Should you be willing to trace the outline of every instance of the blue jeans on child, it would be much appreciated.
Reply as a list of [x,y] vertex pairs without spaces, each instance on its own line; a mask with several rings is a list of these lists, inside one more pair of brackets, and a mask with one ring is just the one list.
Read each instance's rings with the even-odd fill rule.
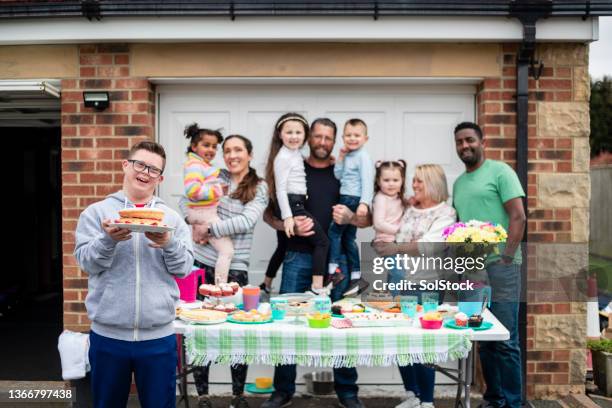
[[[286,254],[283,264],[280,293],[300,293],[310,289],[312,281],[312,254],[289,251]],[[358,393],[357,378],[357,372],[356,368],[334,368],[334,385],[336,393],[339,399],[356,398]],[[295,392],[296,370],[296,365],[277,365],[274,371],[274,386],[276,391],[292,397]],[[348,286],[349,280],[345,279],[336,286],[332,292],[332,301],[339,299]],[[339,266],[345,274],[346,266],[346,262],[342,259]]]
[[176,380],[177,350],[176,335],[172,335],[157,339],[142,341],[128,341],[118,340],[99,335],[91,330],[90,339],[89,359],[91,364],[91,379],[93,406],[96,408],[123,407],[127,405],[133,374],[135,379],[140,404],[144,408],[174,408],[176,400]]
[[521,406],[522,390],[522,379],[521,356],[518,334],[518,318],[521,282],[521,267],[517,264],[505,264],[499,262],[486,266],[492,292],[491,311],[510,333],[510,340],[493,342],[481,342],[479,347],[482,370],[487,387],[483,397],[485,401],[494,406],[501,407],[517,408]]
[[[328,237],[330,242],[329,253],[330,263],[339,264],[343,254],[345,254],[348,262],[348,272],[356,272],[360,271],[359,250],[356,241],[356,237],[357,227],[351,224],[344,224],[342,225],[332,222],[329,228]],[[354,212],[355,212],[360,203],[360,197],[345,195],[340,195],[338,204],[344,205]]]
[[[406,391],[411,391],[419,398],[421,402],[433,402],[435,379],[435,369],[422,364],[415,363],[407,366],[398,366],[403,382],[404,387]],[[388,271],[388,283],[397,283],[405,279],[406,271],[393,268]],[[412,295],[418,297],[418,302],[422,304],[422,291],[416,290],[411,291],[391,291],[393,296],[402,295]],[[442,294],[439,294],[441,300]]]

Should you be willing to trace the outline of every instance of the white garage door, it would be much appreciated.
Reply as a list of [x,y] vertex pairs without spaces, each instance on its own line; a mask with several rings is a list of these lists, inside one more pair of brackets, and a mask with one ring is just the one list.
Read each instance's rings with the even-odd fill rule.
[[[341,127],[348,118],[361,117],[368,125],[370,137],[366,147],[374,160],[403,158],[409,163],[409,187],[413,167],[420,163],[438,163],[444,168],[449,180],[449,187],[464,168],[456,155],[452,135],[453,128],[460,121],[474,119],[474,88],[470,86],[380,86],[351,84],[341,86],[319,85],[298,86],[290,85],[256,85],[159,86],[159,117],[158,138],[167,150],[168,157],[166,178],[160,187],[160,196],[176,209],[178,197],[182,194],[182,167],[187,141],[183,136],[183,128],[194,120],[202,127],[223,128],[223,134],[239,133],[251,139],[254,146],[254,166],[263,177],[271,135],[275,121],[280,115],[289,111],[300,112],[310,121],[318,117],[329,117]],[[259,282],[274,249],[270,242],[275,242],[273,231],[261,221],[256,228],[252,254],[250,279],[255,283]],[[371,229],[361,230],[358,237],[360,241],[370,240],[373,234]],[[220,152],[216,160],[217,164],[224,166]],[[342,143],[338,140],[334,150],[335,155]],[[306,147],[303,155],[309,154]]]
[[[290,111],[301,113],[310,121],[318,117],[329,117],[337,123],[341,131],[342,124],[349,118],[362,118],[368,125],[370,138],[366,146],[374,160],[404,158],[409,164],[409,186],[415,164],[438,163],[445,169],[450,186],[463,170],[463,165],[456,156],[453,139],[453,128],[459,121],[474,120],[474,86],[451,86],[361,85],[349,84],[340,86],[320,85],[158,85],[159,118],[158,139],[166,148],[168,157],[164,182],[160,186],[160,196],[174,208],[178,209],[178,198],[182,193],[182,168],[187,141],[183,136],[184,127],[195,121],[202,127],[215,129],[222,128],[224,135],[235,133],[244,135],[252,140],[254,147],[254,168],[263,176],[270,140],[275,122],[280,115]],[[274,250],[276,238],[271,228],[261,221],[256,226],[249,277],[252,283],[259,284],[262,280],[269,258]],[[396,369],[380,368],[359,371],[359,382],[363,384],[399,384],[401,380]],[[211,377],[216,382],[226,383],[230,381],[228,367],[214,367]],[[249,382],[259,375],[271,375],[272,367],[254,366],[249,369]],[[370,241],[373,236],[372,229],[359,230],[359,241]],[[223,167],[222,155],[218,153],[216,163]],[[335,156],[342,142],[338,138],[334,151]],[[298,379],[309,369],[300,367]],[[274,287],[278,288],[280,279],[276,279]],[[438,377],[438,383],[447,381]],[[303,155],[309,154],[306,147]]]

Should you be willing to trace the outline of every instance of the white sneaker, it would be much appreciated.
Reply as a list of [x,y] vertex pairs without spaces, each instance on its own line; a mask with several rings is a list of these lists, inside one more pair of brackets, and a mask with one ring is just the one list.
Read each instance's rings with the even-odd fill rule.
[[412,391],[407,391],[406,394],[405,398],[400,404],[396,405],[396,407],[394,408],[416,408],[420,406],[421,404],[419,399],[415,395]]
[[423,408],[434,408],[434,406],[433,402],[424,402],[420,404],[420,407]]

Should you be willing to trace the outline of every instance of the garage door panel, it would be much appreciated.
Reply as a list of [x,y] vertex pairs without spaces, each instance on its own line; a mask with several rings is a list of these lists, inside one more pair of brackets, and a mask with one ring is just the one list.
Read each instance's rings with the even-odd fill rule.
[[[342,126],[347,119],[357,117],[367,121],[370,139],[365,147],[374,160],[382,159],[391,160],[402,158],[408,162],[408,192],[415,164],[428,162],[441,164],[449,177],[449,186],[463,170],[463,165],[456,156],[452,132],[457,122],[474,119],[474,89],[462,87],[429,87],[377,86],[352,84],[347,86],[314,85],[304,86],[269,86],[233,85],[161,86],[157,88],[160,95],[158,136],[168,153],[166,180],[161,184],[159,194],[172,206],[177,207],[178,198],[182,193],[182,169],[187,142],[183,135],[184,126],[195,121],[202,127],[222,128],[224,136],[234,133],[243,134],[252,141],[254,148],[253,166],[263,178],[270,141],[275,123],[279,116],[290,111],[301,113],[310,121],[318,117],[328,117],[338,123],[339,137],[333,152],[336,156],[341,146]],[[261,220],[255,228],[249,276],[251,283],[257,284],[261,282],[270,257],[276,247],[275,232]],[[364,382],[385,383],[400,383],[397,369],[388,367],[360,370],[360,380]],[[358,241],[369,242],[374,234],[371,228],[358,230]],[[249,370],[249,377],[271,373],[271,367],[256,366]],[[225,367],[214,368],[218,375],[217,382],[229,382],[229,370]],[[224,167],[220,148],[215,163]],[[274,282],[274,289],[279,290],[280,272]],[[302,154],[309,155],[306,146]]]

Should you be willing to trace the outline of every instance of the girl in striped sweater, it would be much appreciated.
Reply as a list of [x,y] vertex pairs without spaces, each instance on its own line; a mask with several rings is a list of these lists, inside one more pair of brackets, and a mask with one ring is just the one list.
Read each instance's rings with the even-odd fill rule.
[[[192,238],[198,244],[207,233],[203,230],[206,226],[218,221],[217,209],[220,197],[227,193],[228,186],[219,179],[220,168],[212,164],[219,144],[223,141],[223,137],[218,130],[202,129],[195,123],[185,128],[185,135],[190,142],[187,152],[187,159],[184,165],[184,185],[187,208],[187,214],[192,224]],[[231,239],[226,236],[217,238],[210,237],[209,241],[218,254],[215,269],[215,284],[226,283],[231,262],[234,252],[234,247]]]

